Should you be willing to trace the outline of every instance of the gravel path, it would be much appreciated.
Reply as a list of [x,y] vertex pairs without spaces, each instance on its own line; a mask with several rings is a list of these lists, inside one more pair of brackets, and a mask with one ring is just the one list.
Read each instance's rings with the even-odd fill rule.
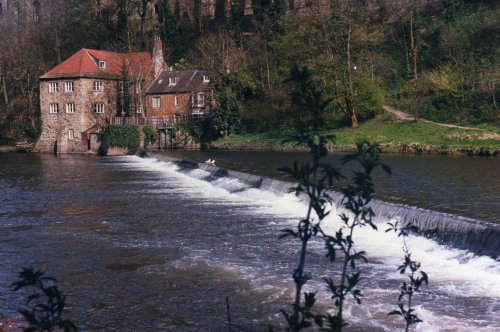
[[[386,111],[391,113],[395,115],[397,120],[415,120],[414,116],[408,113],[403,112],[389,105],[384,105],[383,107]],[[454,128],[469,130],[480,130],[479,128],[469,127],[460,126],[456,125],[441,123],[436,122],[420,118],[419,120],[427,123],[431,123],[436,124],[443,127]]]

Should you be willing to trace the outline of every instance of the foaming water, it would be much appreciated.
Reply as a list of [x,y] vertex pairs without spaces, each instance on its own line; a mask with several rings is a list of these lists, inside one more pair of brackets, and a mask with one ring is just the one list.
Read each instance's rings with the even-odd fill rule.
[[[306,207],[302,199],[286,192],[289,184],[231,171],[215,170],[208,167],[133,157],[98,158],[79,156],[15,155],[6,159],[0,154],[0,194],[4,198],[0,209],[0,314],[14,316],[22,302],[18,293],[13,294],[10,286],[21,266],[33,265],[58,278],[68,295],[69,314],[83,330],[100,331],[227,331],[225,297],[230,298],[233,327],[235,331],[267,331],[269,323],[282,329],[285,323],[279,309],[288,308],[293,296],[292,272],[295,267],[299,245],[291,239],[278,240],[282,229],[296,226],[297,220],[305,215]],[[499,261],[449,246],[421,236],[412,236],[407,240],[410,248],[430,278],[430,284],[414,301],[424,322],[417,327],[417,331],[495,331],[500,325]],[[403,257],[401,240],[392,233],[385,233],[385,223],[393,218],[380,215],[377,220],[378,233],[366,227],[355,232],[358,249],[369,252],[369,264],[361,264],[363,299],[362,306],[348,302],[345,315],[350,324],[348,331],[400,331],[404,322],[396,317],[388,317],[386,313],[396,308],[398,286],[402,279],[396,270]],[[333,307],[321,277],[338,275],[339,265],[327,263],[321,241],[312,241],[306,268],[314,276],[306,289],[319,291],[318,311]],[[341,226],[334,210],[323,226],[331,233]]]
[[[500,325],[500,319],[495,316],[496,312],[488,313],[486,308],[480,308],[482,315],[469,316],[463,303],[473,307],[490,302],[495,306],[500,307],[500,263],[491,257],[474,255],[473,253],[443,245],[433,240],[420,236],[411,236],[406,240],[414,258],[422,263],[422,268],[430,275],[430,284],[416,302],[422,304],[417,306],[417,311],[427,322],[418,327],[418,331],[439,331],[443,329],[457,331],[486,330],[491,331]],[[249,214],[264,214],[271,218],[268,226],[270,232],[276,232],[286,227],[293,227],[298,219],[304,216],[307,208],[300,199],[291,194],[276,194],[260,190],[232,178],[213,178],[211,173],[201,169],[185,170],[170,162],[130,157],[132,162],[143,168],[174,175],[183,181],[183,185],[193,190],[202,192],[207,196],[253,206],[247,210]],[[356,323],[363,324],[358,317],[369,317],[374,325],[384,330],[399,330],[393,326],[398,321],[387,317],[387,303],[394,303],[397,296],[397,289],[385,289],[385,282],[372,284],[374,279],[382,279],[387,281],[392,285],[397,284],[404,279],[396,270],[402,259],[403,240],[393,232],[386,233],[384,224],[392,220],[378,216],[376,221],[379,231],[368,228],[357,229],[354,238],[357,250],[368,251],[370,264],[363,268],[363,274],[370,277],[369,286],[365,293],[365,305],[361,307],[349,305],[346,316]],[[291,291],[291,285],[285,286],[283,282],[279,283],[269,273],[266,266],[248,267],[225,261],[205,259],[197,256],[192,258],[238,274],[238,278],[250,278],[256,289],[264,288],[274,294],[271,298],[282,298]],[[324,230],[333,234],[342,224],[334,206],[333,211],[323,223]],[[324,287],[319,280],[315,278],[310,287],[320,290]],[[312,243],[312,248],[317,252],[321,252],[322,245],[319,241]],[[325,270],[318,270],[321,276],[330,274],[330,268],[326,266]],[[328,306],[327,299],[323,298],[323,306]]]

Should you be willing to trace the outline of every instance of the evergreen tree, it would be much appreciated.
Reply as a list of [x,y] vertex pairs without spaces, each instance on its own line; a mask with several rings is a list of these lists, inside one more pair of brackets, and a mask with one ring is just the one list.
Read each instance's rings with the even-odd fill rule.
[[[160,5],[160,14],[162,19],[162,23],[160,31],[160,35],[165,48],[167,52],[166,55],[169,63],[175,63],[181,58],[182,54],[180,54],[179,50],[182,46],[180,42],[180,37],[178,23],[178,19],[176,19],[175,8],[173,14],[170,9],[168,0],[161,0]],[[175,6],[178,7],[178,1]]]

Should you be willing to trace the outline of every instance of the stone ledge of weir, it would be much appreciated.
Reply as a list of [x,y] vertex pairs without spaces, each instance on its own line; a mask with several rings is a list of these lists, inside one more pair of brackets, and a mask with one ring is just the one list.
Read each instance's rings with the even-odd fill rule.
[[[373,199],[370,205],[375,213],[376,217],[391,220],[396,219],[401,221],[405,224],[411,223],[418,228],[418,233],[434,240],[441,244],[450,245],[456,248],[467,250],[479,255],[487,255],[500,261],[500,224],[485,221],[421,208],[403,204],[394,203]],[[136,154],[141,157],[147,157],[166,162],[171,162],[185,170],[200,169],[209,173],[211,177],[216,178],[229,177],[240,181],[254,188],[273,193],[279,196],[289,193],[294,183],[236,171],[209,164],[189,161],[153,152],[143,152]],[[346,212],[341,206],[343,197],[339,192],[331,191],[329,194],[337,211]],[[308,199],[305,194],[298,197],[302,202],[307,203]]]

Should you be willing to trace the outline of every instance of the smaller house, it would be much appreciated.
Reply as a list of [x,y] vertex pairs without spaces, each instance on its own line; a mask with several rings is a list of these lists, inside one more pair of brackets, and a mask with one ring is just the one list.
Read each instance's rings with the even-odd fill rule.
[[192,118],[202,117],[208,114],[213,105],[213,92],[210,86],[210,79],[207,72],[203,70],[184,70],[182,71],[163,71],[156,78],[146,92],[146,96],[147,118],[157,118],[158,123],[168,123],[188,120]]

